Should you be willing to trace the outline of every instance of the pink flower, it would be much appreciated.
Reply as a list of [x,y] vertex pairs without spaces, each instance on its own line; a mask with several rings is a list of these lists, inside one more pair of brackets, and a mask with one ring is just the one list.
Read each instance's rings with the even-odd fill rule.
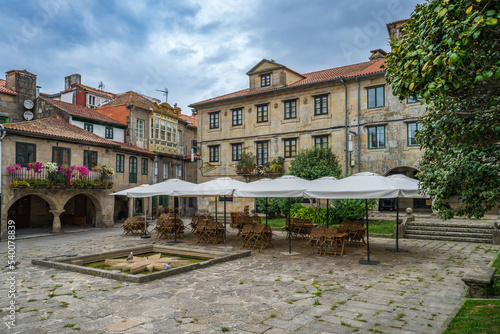
[[78,172],[80,177],[86,177],[88,176],[90,171],[89,170],[86,166],[79,166],[75,168]]
[[6,168],[9,174],[13,174],[19,170],[21,170],[21,165],[17,164],[11,164]]

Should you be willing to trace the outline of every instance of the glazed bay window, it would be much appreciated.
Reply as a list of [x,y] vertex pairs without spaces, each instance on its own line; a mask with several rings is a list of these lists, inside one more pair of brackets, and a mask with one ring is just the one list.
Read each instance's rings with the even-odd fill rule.
[[117,154],[116,157],[116,172],[119,173],[124,173],[125,157],[125,155],[119,154]]
[[172,140],[172,124],[171,122],[161,121],[164,122],[163,125],[163,127],[166,123],[166,134],[166,139],[165,138],[165,137],[161,137],[164,138],[161,140],[165,140],[169,142],[173,141]]
[[243,111],[242,113],[242,108],[237,108],[239,109],[233,109],[232,112],[232,126],[238,126],[242,125],[242,117]]
[[259,76],[261,77],[261,87],[266,87],[271,85],[271,75],[270,73]]
[[296,106],[296,99],[292,100],[284,101],[284,119],[294,119],[297,117]]
[[114,129],[111,127],[105,127],[105,138],[108,139],[113,139],[114,137]]
[[136,124],[136,138],[144,138],[144,120],[137,119]]
[[175,143],[177,142],[177,125],[176,123],[172,123],[172,142]]
[[63,165],[71,165],[71,149],[67,148],[59,147],[53,147],[52,150],[52,162],[53,162],[60,166]]
[[367,105],[368,109],[382,107],[386,106],[385,105],[385,86],[380,86],[378,87],[368,88],[367,91]]
[[381,148],[385,148],[385,126],[374,126],[372,127],[368,127],[368,148],[370,149]]
[[320,136],[315,136],[314,139],[314,145],[317,149],[319,147],[328,148],[328,135],[324,135]]
[[137,183],[137,158],[135,157],[130,157],[129,160],[129,183]]
[[24,167],[26,164],[37,161],[36,160],[36,145],[34,144],[24,143],[20,142],[16,142],[16,164],[18,164]]
[[256,156],[256,160],[257,164],[262,165],[268,162],[268,141],[264,141],[266,142],[257,142],[256,145],[257,145],[256,150],[257,155]]
[[315,116],[320,115],[324,115],[328,114],[328,96],[329,95],[325,94],[323,95],[315,96],[314,99],[315,106],[314,109],[314,114]]
[[209,162],[219,162],[219,146],[217,145],[215,146],[209,146]]
[[243,144],[241,143],[237,143],[239,144],[232,144],[232,161],[240,161],[241,159]]
[[416,132],[422,129],[422,127],[421,123],[415,122],[411,122],[413,123],[407,123],[407,145],[410,146],[419,146],[415,136]]
[[210,129],[214,129],[219,128],[219,112],[211,112],[213,113],[209,113],[210,123]]
[[84,151],[84,158],[83,160],[86,167],[91,170],[93,167],[97,166],[97,161],[98,153],[97,151],[85,150]]
[[160,119],[158,118],[154,119],[156,120],[155,125],[155,139],[157,139],[157,141],[160,137]]
[[286,158],[290,158],[295,157],[296,152],[297,148],[297,139],[295,138],[291,139],[285,139],[284,142],[284,157]]
[[261,105],[257,105],[257,123],[261,123],[268,122],[268,104],[265,104]]

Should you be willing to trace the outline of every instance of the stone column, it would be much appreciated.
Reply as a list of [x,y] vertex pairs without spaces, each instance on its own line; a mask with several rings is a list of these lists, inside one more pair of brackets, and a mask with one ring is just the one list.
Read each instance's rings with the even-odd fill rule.
[[133,217],[134,213],[134,198],[128,197],[128,217]]
[[54,215],[53,222],[53,228],[52,232],[57,233],[58,233],[62,232],[61,227],[60,214],[61,214],[66,210],[48,210]]

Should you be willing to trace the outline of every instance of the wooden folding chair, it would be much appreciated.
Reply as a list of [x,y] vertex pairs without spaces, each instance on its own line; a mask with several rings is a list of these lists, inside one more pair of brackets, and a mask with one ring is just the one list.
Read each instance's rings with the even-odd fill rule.
[[310,250],[309,254],[313,254],[317,252],[321,255],[321,245],[322,245],[326,229],[322,228],[313,228],[311,231],[308,242],[311,246],[311,250]]

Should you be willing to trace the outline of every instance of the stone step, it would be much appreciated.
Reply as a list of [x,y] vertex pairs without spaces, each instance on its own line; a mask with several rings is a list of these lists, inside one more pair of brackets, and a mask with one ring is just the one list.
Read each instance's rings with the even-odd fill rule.
[[455,241],[460,242],[483,243],[487,243],[491,244],[492,243],[492,239],[477,238],[461,237],[444,236],[438,235],[425,235],[413,234],[406,233],[405,238],[419,239],[432,240]]
[[409,226],[437,227],[460,228],[469,228],[488,229],[492,230],[494,227],[493,223],[473,223],[445,222],[430,222],[414,221],[409,224]]
[[423,230],[419,230],[407,229],[406,231],[406,235],[410,234],[417,235],[424,235],[443,236],[456,237],[479,238],[492,239],[492,233],[476,233],[473,231],[464,232],[456,231],[441,231]]
[[481,228],[472,228],[454,227],[432,226],[418,226],[411,225],[407,226],[407,232],[408,230],[415,231],[433,231],[454,232],[476,233],[482,233],[491,234],[492,230],[493,229]]

